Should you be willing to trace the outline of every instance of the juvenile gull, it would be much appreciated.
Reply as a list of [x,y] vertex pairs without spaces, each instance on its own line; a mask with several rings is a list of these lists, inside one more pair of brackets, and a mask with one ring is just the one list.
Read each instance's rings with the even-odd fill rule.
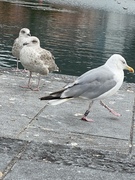
[[34,36],[32,36],[28,38],[26,43],[22,44],[24,45],[21,51],[20,52],[20,60],[22,64],[24,67],[25,68],[30,71],[30,77],[29,75],[28,85],[25,87],[32,89],[30,83],[31,78],[32,76],[32,72],[35,72],[40,74],[39,76],[38,85],[37,83],[37,88],[32,90],[39,90],[40,76],[41,75],[46,75],[51,72],[54,71],[58,71],[59,69],[55,63],[54,57],[53,56],[50,51],[47,50],[40,47],[40,42],[38,38]]
[[97,68],[90,70],[83,74],[79,77],[72,83],[66,86],[62,89],[58,91],[54,92],[47,96],[39,98],[42,100],[50,100],[48,104],[56,105],[71,99],[79,97],[87,99],[91,100],[90,101],[89,107],[82,118],[82,120],[89,121],[93,121],[92,119],[88,119],[87,116],[89,114],[91,106],[95,100],[100,100],[101,105],[102,105],[106,108],[113,114],[117,116],[120,116],[120,114],[116,112],[112,109],[110,108],[101,101],[103,99],[113,95],[115,93],[116,93],[121,86],[123,82],[124,76],[124,69],[131,71],[129,72],[134,72],[134,69],[127,65],[126,61],[122,56],[118,54],[114,54],[107,60],[105,64]]
[[20,58],[20,52],[23,46],[23,43],[27,41],[25,40],[32,35],[30,35],[30,30],[27,28],[22,28],[19,33],[19,37],[15,39],[14,43],[12,47],[12,51],[13,57],[14,55],[17,59],[17,70],[16,68],[17,72],[19,70],[18,65],[18,61]]

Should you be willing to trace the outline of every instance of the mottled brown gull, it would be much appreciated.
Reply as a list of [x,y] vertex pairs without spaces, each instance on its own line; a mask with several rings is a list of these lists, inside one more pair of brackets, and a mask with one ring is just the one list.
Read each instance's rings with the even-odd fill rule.
[[40,76],[41,75],[46,75],[51,72],[54,71],[58,71],[59,69],[55,62],[54,57],[51,53],[51,52],[47,50],[40,47],[40,42],[38,38],[34,36],[32,36],[27,39],[27,40],[28,41],[23,44],[24,45],[21,51],[20,52],[20,60],[25,69],[29,70],[30,72],[30,74],[28,84],[26,87],[32,89],[30,82],[32,74],[32,72],[40,73],[38,83],[36,88],[32,90],[39,90]]
[[27,28],[22,28],[19,33],[19,37],[15,39],[14,43],[12,47],[12,51],[13,57],[14,55],[17,59],[17,70],[16,68],[17,72],[19,70],[18,65],[18,61],[20,58],[20,52],[23,46],[23,43],[27,41],[25,40],[32,35],[30,35],[30,30]]
[[88,119],[87,116],[89,114],[91,106],[95,100],[100,100],[101,105],[102,105],[106,108],[113,114],[117,116],[120,116],[120,114],[116,112],[103,103],[101,100],[110,96],[111,96],[118,91],[121,86],[123,82],[124,77],[124,73],[123,69],[131,71],[129,72],[134,72],[134,69],[127,65],[126,61],[122,56],[118,54],[114,54],[107,60],[105,64],[97,68],[90,70],[79,77],[72,83],[66,86],[62,89],[58,91],[54,92],[47,96],[39,98],[42,100],[49,100],[48,104],[55,105],[59,104],[68,100],[79,97],[87,99],[91,100],[90,101],[89,107],[82,118],[82,120],[89,121],[93,121],[92,119]]

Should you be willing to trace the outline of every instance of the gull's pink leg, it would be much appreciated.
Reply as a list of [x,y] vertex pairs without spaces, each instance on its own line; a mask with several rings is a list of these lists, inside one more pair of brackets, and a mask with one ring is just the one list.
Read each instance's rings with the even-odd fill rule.
[[30,70],[29,80],[28,81],[28,85],[26,86],[19,86],[23,88],[31,89],[30,81],[32,76],[32,72]]
[[31,88],[33,91],[39,91],[40,89],[39,90],[40,78],[42,76],[39,75],[38,79],[38,83],[36,88],[33,89]]
[[119,117],[120,116],[122,115],[116,112],[105,104],[105,103],[102,102],[104,101],[100,101],[100,104],[104,107],[110,111],[108,112],[110,112],[114,115]]
[[81,120],[89,122],[93,122],[93,120],[88,118],[87,117],[90,111],[91,106],[92,108],[93,100],[89,105],[88,111],[87,109],[86,112],[85,111],[83,118],[82,116]]

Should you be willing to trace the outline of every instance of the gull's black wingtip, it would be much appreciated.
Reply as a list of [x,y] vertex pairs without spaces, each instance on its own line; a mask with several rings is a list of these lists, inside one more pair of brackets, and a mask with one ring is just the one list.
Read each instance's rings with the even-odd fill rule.
[[41,97],[38,99],[43,100],[50,100],[51,99],[50,96],[43,96],[45,97]]
[[60,97],[55,96],[57,97],[50,95],[48,96],[41,97],[38,99],[43,100],[47,100],[60,99]]
[[43,97],[38,98],[41,100],[43,100]]

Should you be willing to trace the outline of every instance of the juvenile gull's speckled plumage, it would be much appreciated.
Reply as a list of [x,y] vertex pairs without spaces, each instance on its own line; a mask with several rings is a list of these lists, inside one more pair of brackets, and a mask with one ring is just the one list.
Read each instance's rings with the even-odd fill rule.
[[27,41],[26,40],[29,36],[30,38],[30,30],[27,28],[22,28],[19,33],[19,37],[15,39],[14,43],[12,47],[12,51],[13,57],[14,55],[17,59],[17,71],[18,69],[18,61],[20,58],[20,52],[23,46],[23,43]]
[[[47,50],[40,47],[40,42],[38,38],[34,36],[32,36],[27,39],[26,43],[24,43],[24,47],[22,49],[20,53],[20,60],[21,62],[24,67],[25,68],[30,71],[30,77],[29,79],[27,88],[31,88],[30,84],[30,80],[31,78],[32,72],[34,72],[38,73],[42,75],[46,75],[50,72],[54,71],[58,71],[59,69],[55,63],[54,57],[51,53],[51,52]],[[39,79],[37,87],[37,91],[39,87],[39,85],[40,79]]]
[[[72,83],[66,86],[61,90],[50,94],[49,96],[42,97],[39,99],[44,100],[50,100],[49,104],[55,105],[61,103],[70,99],[80,97],[88,99],[91,101],[88,109],[84,114],[84,115],[81,120],[92,121],[88,119],[87,118],[88,113],[89,114],[91,106],[95,100],[100,100],[108,97],[116,93],[121,86],[123,82],[124,76],[124,71],[122,70],[126,69],[132,72],[134,72],[133,68],[129,67],[126,62],[126,61],[122,56],[118,54],[114,54],[107,60],[105,64],[97,68],[91,70],[85,73],[79,77]],[[101,101],[99,102],[112,113],[117,116],[120,116],[120,114],[111,109]]]

